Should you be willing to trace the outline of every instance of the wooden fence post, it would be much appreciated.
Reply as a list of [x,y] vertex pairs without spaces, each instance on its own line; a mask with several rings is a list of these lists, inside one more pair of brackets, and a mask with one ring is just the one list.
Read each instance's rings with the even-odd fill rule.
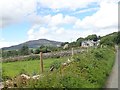
[[72,57],[74,54],[73,48],[72,47]]
[[40,63],[41,73],[43,73],[43,61],[42,56],[42,52],[40,52]]

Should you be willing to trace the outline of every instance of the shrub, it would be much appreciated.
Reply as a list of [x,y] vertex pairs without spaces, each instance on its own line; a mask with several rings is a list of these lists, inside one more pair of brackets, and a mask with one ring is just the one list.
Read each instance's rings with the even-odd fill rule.
[[28,60],[39,60],[40,58],[40,56],[38,55],[30,55],[30,56],[25,59]]
[[100,59],[104,58],[103,57],[103,55],[104,53],[100,51],[95,51],[94,54],[95,58]]
[[60,68],[61,62],[62,61],[55,61],[50,65],[53,66],[57,69]]

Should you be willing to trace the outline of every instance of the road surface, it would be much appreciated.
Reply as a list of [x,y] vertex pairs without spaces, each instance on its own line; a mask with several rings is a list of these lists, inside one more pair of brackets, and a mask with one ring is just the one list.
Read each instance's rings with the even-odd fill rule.
[[118,54],[118,79],[119,77],[118,82],[118,86],[119,90],[120,90],[120,49],[119,47]]
[[3,88],[3,84],[4,83],[0,82],[0,90]]
[[[120,59],[120,49],[119,51],[117,46],[116,48],[117,52],[116,55],[116,59],[112,69],[112,71],[109,77],[108,78],[105,88],[118,88],[118,64],[119,66],[119,70],[120,68],[120,62],[118,60]],[[119,64],[117,63],[119,62]]]

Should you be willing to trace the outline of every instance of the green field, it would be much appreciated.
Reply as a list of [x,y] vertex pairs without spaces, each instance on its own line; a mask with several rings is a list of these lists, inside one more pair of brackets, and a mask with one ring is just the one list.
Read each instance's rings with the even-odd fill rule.
[[[40,60],[32,60],[28,61],[20,61],[14,62],[2,63],[3,77],[7,77],[5,76],[10,77],[15,77],[15,76],[20,74],[21,73],[26,73],[30,75],[37,74],[41,73],[40,72]],[[51,59],[47,59],[43,60],[44,68],[45,73],[47,71],[49,71],[50,65],[55,62],[59,61],[62,62],[66,60],[66,58],[58,58],[60,59],[56,58],[49,58]]]

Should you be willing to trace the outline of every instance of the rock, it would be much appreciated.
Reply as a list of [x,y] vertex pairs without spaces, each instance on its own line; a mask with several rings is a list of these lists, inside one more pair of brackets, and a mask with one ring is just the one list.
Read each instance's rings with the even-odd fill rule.
[[21,76],[21,77],[26,79],[30,79],[31,78],[27,75],[23,74],[19,76]]
[[39,79],[40,77],[40,75],[36,75],[32,76],[32,79]]
[[13,81],[12,80],[9,80],[5,81],[5,87],[9,87],[7,88],[13,87]]

